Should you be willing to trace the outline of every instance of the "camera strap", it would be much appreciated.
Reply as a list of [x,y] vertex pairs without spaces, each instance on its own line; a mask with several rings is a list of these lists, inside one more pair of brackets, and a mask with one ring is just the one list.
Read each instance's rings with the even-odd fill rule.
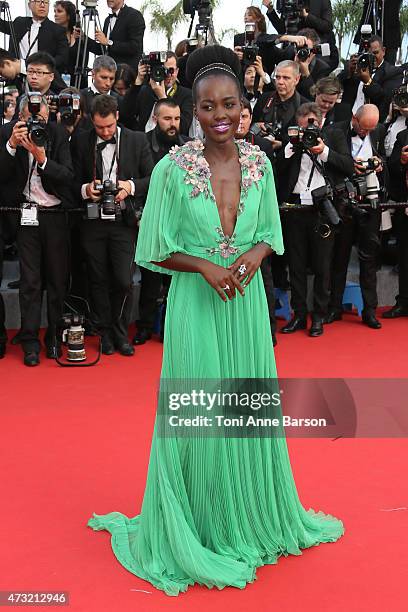
[[[100,179],[103,183],[104,177],[104,165],[102,151],[104,147],[99,147],[98,149],[98,145],[95,141],[94,163],[93,174],[94,183],[99,173]],[[115,162],[117,162],[116,181],[117,182],[119,175],[119,155],[118,130],[116,130],[115,135],[115,149],[114,153],[112,157],[111,163],[108,175],[108,179],[110,179]],[[111,143],[108,142],[104,145],[106,146]],[[103,142],[98,144],[104,144]]]

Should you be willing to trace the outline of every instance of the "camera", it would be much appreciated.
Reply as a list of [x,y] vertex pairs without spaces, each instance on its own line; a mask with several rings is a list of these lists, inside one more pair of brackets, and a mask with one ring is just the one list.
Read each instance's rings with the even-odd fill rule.
[[85,344],[84,337],[85,331],[84,327],[85,319],[84,315],[69,313],[64,313],[57,326],[57,335],[67,347],[67,361],[77,362],[86,360]]
[[326,183],[326,184],[311,191],[313,203],[319,214],[321,222],[317,229],[323,238],[327,238],[331,233],[333,227],[337,227],[341,222],[340,217],[333,203],[334,194],[330,185]]
[[308,120],[308,128],[302,128],[298,126],[292,126],[288,127],[288,131],[289,141],[292,146],[297,147],[301,146],[307,149],[311,149],[319,144],[318,140],[321,138],[321,130],[314,123],[314,119],[310,117]]
[[197,11],[199,19],[199,24],[200,28],[205,30],[209,27],[211,19],[212,13],[212,7],[211,0],[183,0],[183,11],[185,15],[190,15],[193,19]]
[[263,130],[256,124],[251,125],[250,133],[256,136],[262,136],[260,137],[271,136],[275,140],[282,141],[283,137],[283,126],[281,122],[274,123],[264,123],[265,129]]
[[354,213],[359,214],[366,214],[365,210],[360,210],[359,206],[369,204],[374,209],[378,208],[380,201],[380,185],[375,171],[381,163],[377,160],[372,158],[364,162],[359,162],[365,169],[365,174],[359,175],[356,174],[349,178],[339,185],[336,185],[334,190],[336,195],[345,203],[349,205]]
[[156,51],[142,56],[141,63],[145,65],[149,66],[149,74],[151,79],[158,83],[163,82],[167,76],[173,72],[173,68],[165,68],[164,64],[167,60],[167,52],[163,51]]
[[186,40],[187,48],[187,55],[189,55],[195,51],[199,46],[199,42],[198,38],[190,38]]
[[285,22],[286,34],[296,35],[300,28],[301,13],[303,9],[307,7],[303,0],[278,0],[277,6],[277,10],[281,15]]
[[96,8],[98,4],[98,0],[82,0],[82,5],[87,9],[94,9]]
[[323,57],[330,57],[330,45],[327,43],[323,43],[314,46],[313,48],[308,48],[307,46],[299,47],[298,46],[296,54],[299,60],[299,61],[303,62],[307,60],[313,52],[315,55],[319,55]]
[[369,41],[372,35],[372,28],[370,24],[366,24],[361,27],[361,37],[360,44],[357,61],[357,66],[360,70],[364,70],[369,69],[370,73],[374,68],[375,62],[375,58],[373,54],[369,52],[370,45]]
[[42,95],[38,92],[28,92],[28,109],[31,115],[26,123],[29,136],[34,144],[40,147],[44,147],[48,141],[48,134],[46,124],[43,119],[39,117],[42,103]]
[[372,172],[376,171],[376,169],[380,167],[381,164],[379,160],[375,158],[371,158],[365,161],[359,161],[358,163],[364,168],[365,172]]
[[243,63],[246,65],[250,65],[255,63],[256,59],[259,54],[259,47],[255,43],[255,30],[256,26],[254,22],[249,22],[245,24],[245,43],[242,49],[243,55]]
[[77,118],[80,114],[81,110],[80,105],[80,95],[73,93],[60,93],[58,97],[58,110],[60,114],[61,123],[67,126],[73,126]]
[[95,190],[100,192],[101,196],[100,209],[100,213],[101,219],[103,219],[115,221],[116,217],[116,210],[117,206],[115,201],[115,197],[118,192],[116,185],[110,179],[106,179],[102,184],[95,184]]
[[404,70],[403,80],[401,85],[397,88],[393,90],[393,95],[392,100],[394,104],[400,108],[408,108],[408,70]]

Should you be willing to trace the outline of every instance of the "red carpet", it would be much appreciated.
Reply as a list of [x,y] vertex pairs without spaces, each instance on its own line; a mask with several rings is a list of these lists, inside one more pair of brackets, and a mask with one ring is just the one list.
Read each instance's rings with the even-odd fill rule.
[[[258,580],[243,591],[231,588],[220,591],[195,587],[177,598],[169,598],[122,568],[113,556],[107,532],[95,533],[85,526],[90,514],[117,510],[133,516],[139,513],[144,489],[155,410],[155,391],[160,371],[162,345],[155,340],[138,349],[134,358],[105,357],[97,367],[67,370],[44,358],[39,368],[24,368],[20,347],[12,347],[0,365],[1,387],[1,443],[0,590],[62,590],[70,592],[70,610],[89,612],[184,610],[240,611],[261,610],[285,612],[406,610],[408,523],[408,492],[407,488],[408,446],[407,439],[311,440],[289,439],[293,468],[303,504],[341,517],[347,533],[337,544],[327,544],[305,551],[301,557],[281,558],[277,565],[258,569]],[[408,370],[408,320],[384,321],[383,330],[373,331],[362,325],[356,316],[348,315],[345,320],[326,327],[324,337],[313,339],[301,331],[289,337],[278,335],[277,359],[280,376],[361,377],[406,377]]]

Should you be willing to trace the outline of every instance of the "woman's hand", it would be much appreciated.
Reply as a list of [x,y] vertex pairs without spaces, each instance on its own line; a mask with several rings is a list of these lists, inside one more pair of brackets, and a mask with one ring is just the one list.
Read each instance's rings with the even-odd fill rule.
[[229,299],[231,300],[236,297],[236,290],[244,297],[244,290],[237,276],[228,268],[224,268],[206,260],[202,264],[200,271],[203,277],[217,292],[222,300],[225,302]]
[[240,281],[244,288],[248,286],[260,266],[265,255],[265,246],[257,245],[240,256],[228,269],[233,273],[234,277]]

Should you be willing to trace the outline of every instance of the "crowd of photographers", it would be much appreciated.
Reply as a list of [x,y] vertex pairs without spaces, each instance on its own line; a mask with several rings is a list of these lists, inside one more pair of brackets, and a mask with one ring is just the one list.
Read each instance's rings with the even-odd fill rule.
[[[30,0],[32,18],[0,19],[0,30],[10,35],[9,50],[0,49],[0,73],[3,79],[3,126],[0,132],[0,281],[5,250],[16,244],[20,267],[19,292],[22,328],[11,341],[22,346],[26,366],[39,364],[42,293],[46,288],[48,324],[45,339],[47,358],[61,356],[61,329],[69,327],[69,360],[84,360],[82,329],[101,335],[102,354],[134,355],[134,346],[150,340],[167,287],[162,276],[142,268],[136,335],[130,342],[128,332],[132,312],[134,257],[138,226],[154,165],[175,145],[203,135],[194,117],[191,89],[185,71],[187,56],[206,38],[211,3],[191,0],[200,17],[196,37],[180,42],[175,51],[143,53],[143,15],[120,0],[106,0],[112,12],[91,38],[88,25],[98,2],[86,1],[82,18],[72,1],[55,1],[55,23],[48,19],[49,1]],[[381,233],[391,221],[390,213],[380,204],[395,201],[391,223],[398,240],[399,293],[395,306],[382,315],[388,318],[408,316],[408,214],[398,203],[407,202],[408,136],[408,93],[404,67],[388,62],[382,39],[364,22],[360,30],[360,49],[341,69],[333,32],[330,0],[282,0],[275,8],[271,0],[263,0],[267,15],[278,34],[267,34],[265,15],[256,6],[246,9],[244,32],[235,37],[234,49],[242,64],[244,94],[241,121],[236,137],[260,146],[273,164],[285,242],[285,256],[272,256],[262,264],[273,338],[276,344],[275,287],[291,291],[292,318],[280,331],[287,334],[307,328],[309,272],[314,275],[310,336],[321,336],[325,325],[342,318],[342,301],[352,246],[357,244],[363,304],[362,323],[376,330],[382,326],[377,317],[377,271],[380,264]],[[0,293],[0,357],[5,356],[7,339],[4,302]],[[90,51],[96,55],[88,80],[86,68]],[[74,314],[61,318],[65,310]]]

